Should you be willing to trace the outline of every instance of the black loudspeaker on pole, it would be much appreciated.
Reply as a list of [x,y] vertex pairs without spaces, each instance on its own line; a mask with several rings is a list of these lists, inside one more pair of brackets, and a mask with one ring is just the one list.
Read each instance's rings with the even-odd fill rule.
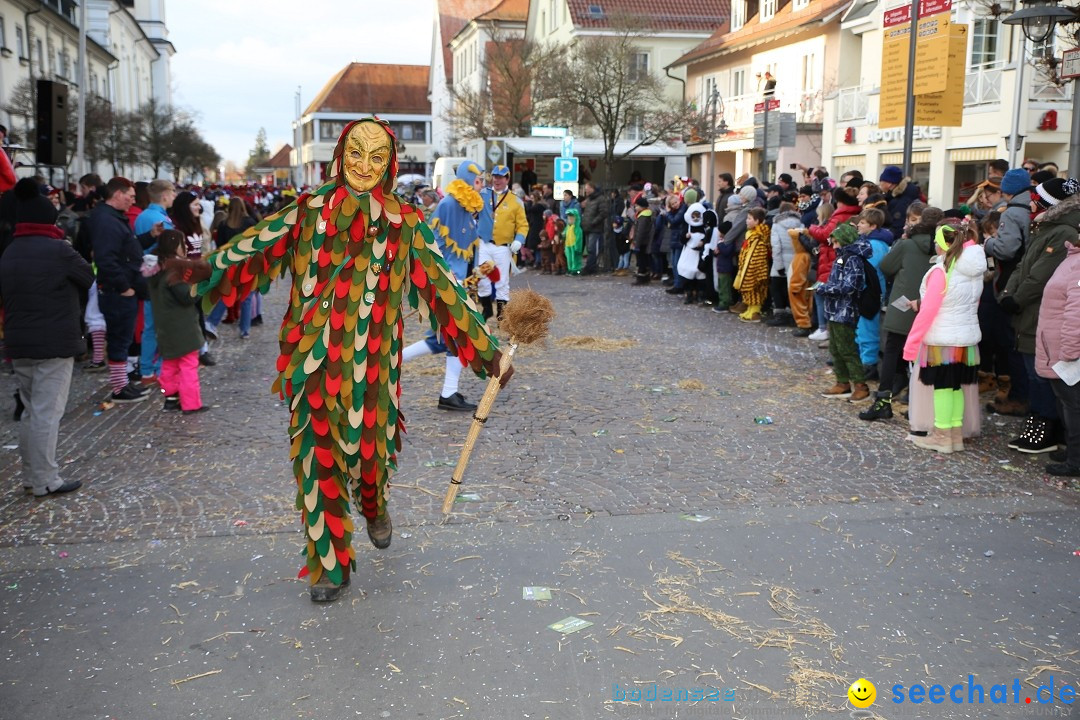
[[47,80],[37,80],[36,118],[36,158],[39,165],[65,166],[68,160],[67,127],[68,99],[68,88],[64,84]]

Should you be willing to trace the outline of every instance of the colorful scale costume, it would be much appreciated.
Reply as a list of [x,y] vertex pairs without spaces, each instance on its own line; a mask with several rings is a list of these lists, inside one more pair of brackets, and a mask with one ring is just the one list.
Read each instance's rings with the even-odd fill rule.
[[[309,577],[312,586],[322,578],[341,586],[355,565],[348,495],[369,522],[385,514],[387,478],[395,466],[405,422],[399,408],[403,300],[418,308],[453,354],[481,376],[496,367],[498,347],[447,266],[420,211],[392,193],[397,167],[393,136],[384,122],[364,120],[348,124],[337,144],[326,183],[261,222],[207,258],[212,275],[197,286],[210,307],[220,299],[231,306],[256,289],[263,290],[287,269],[293,274],[290,303],[280,328],[280,353],[274,390],[289,400],[291,456],[298,485],[297,504],[307,536],[307,562],[300,575]],[[359,134],[379,132],[365,123],[384,129],[391,139],[389,165],[370,192],[356,193],[348,160],[343,161],[348,137],[355,127]]]

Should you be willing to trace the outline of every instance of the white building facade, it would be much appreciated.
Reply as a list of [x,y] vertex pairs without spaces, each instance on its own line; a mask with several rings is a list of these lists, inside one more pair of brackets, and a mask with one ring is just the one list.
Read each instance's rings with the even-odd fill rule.
[[[1028,52],[1022,88],[1017,82],[1022,31],[1001,22],[1008,11],[995,18],[984,3],[961,2],[953,5],[952,22],[969,24],[963,119],[961,127],[916,127],[913,136],[913,174],[934,206],[951,207],[965,200],[986,176],[987,162],[1000,157],[1018,167],[1025,158],[1067,164],[1073,83],[1054,84],[1037,58],[1054,56],[1054,41]],[[882,46],[882,9],[877,2],[856,2],[843,18],[839,40],[839,85],[825,100],[822,157],[833,178],[850,169],[859,169],[868,179],[876,180],[884,166],[902,164],[903,131],[898,128],[882,129],[877,125]],[[1010,153],[1008,140],[1019,104],[1019,134],[1025,138],[1017,154]]]

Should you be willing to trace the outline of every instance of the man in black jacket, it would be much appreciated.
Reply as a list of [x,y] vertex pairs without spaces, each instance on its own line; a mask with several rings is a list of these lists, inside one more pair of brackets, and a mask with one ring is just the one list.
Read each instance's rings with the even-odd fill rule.
[[135,186],[124,177],[114,177],[105,186],[103,193],[104,201],[95,206],[86,219],[86,228],[92,242],[94,259],[98,273],[97,281],[99,307],[106,321],[106,345],[112,401],[122,403],[140,402],[147,399],[151,387],[140,388],[129,382],[127,372],[128,351],[133,340],[139,300],[146,298],[146,282],[140,273],[143,251],[132,230],[126,215],[135,200]]
[[608,220],[609,210],[609,203],[602,193],[591,181],[585,184],[586,196],[583,201],[581,223],[585,238],[586,264],[582,274],[589,275],[597,273],[598,269],[598,262],[602,251],[605,226]]
[[94,279],[91,267],[65,240],[64,232],[56,226],[58,212],[49,200],[40,194],[37,184],[32,179],[23,179],[12,192],[15,197],[14,237],[0,261],[0,296],[5,316],[5,345],[18,381],[20,399],[25,407],[20,426],[19,448],[22,460],[24,489],[39,498],[74,491],[82,485],[78,480],[61,480],[55,454],[59,427],[66,406],[75,357],[86,349],[81,329],[80,295],[90,287]]

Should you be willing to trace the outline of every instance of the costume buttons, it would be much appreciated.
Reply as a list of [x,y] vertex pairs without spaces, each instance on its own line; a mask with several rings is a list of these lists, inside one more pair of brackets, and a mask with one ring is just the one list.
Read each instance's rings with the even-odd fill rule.
[[323,308],[324,309],[328,309],[330,304],[328,300],[324,300],[321,304]]
[[309,282],[303,285],[303,290],[305,294],[311,294],[311,293],[313,289],[313,283]]
[[383,267],[381,263],[376,262],[371,264],[371,269],[374,273],[378,274],[382,272]]
[[320,220],[317,225],[317,231],[320,233],[324,233],[326,229],[326,223],[324,220]]
[[376,237],[379,233],[379,228],[374,225],[368,228],[368,235],[371,237]]
[[366,303],[371,304],[375,301],[375,293],[371,291],[364,294],[364,299]]

